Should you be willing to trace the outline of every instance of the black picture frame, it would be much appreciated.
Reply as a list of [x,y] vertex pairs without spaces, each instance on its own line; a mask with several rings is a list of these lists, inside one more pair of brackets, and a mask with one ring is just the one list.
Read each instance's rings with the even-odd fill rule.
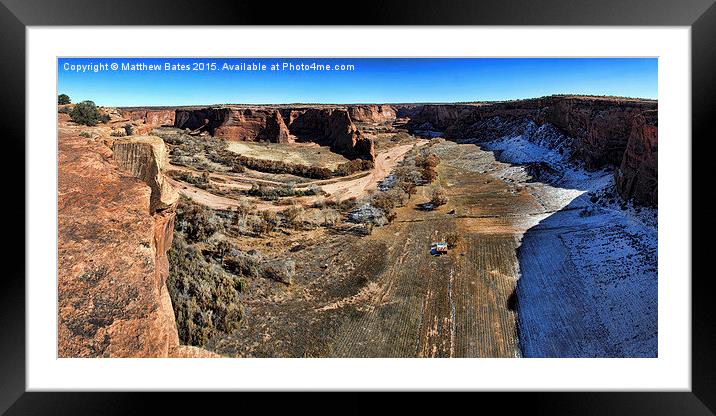
[[[307,25],[330,24],[373,25],[494,25],[691,26],[692,54],[692,137],[703,139],[712,136],[710,122],[716,112],[716,7],[713,0],[555,0],[547,1],[521,0],[457,1],[449,3],[426,0],[379,2],[352,4],[324,1],[288,4],[242,0],[202,2],[194,0],[125,1],[77,0],[0,0],[0,40],[2,60],[0,74],[3,84],[1,107],[6,172],[15,172],[4,185],[12,197],[4,226],[8,248],[5,266],[12,266],[0,281],[0,411],[9,414],[124,414],[148,409],[146,400],[161,403],[165,412],[188,411],[187,399],[132,393],[25,393],[25,263],[18,259],[25,258],[25,224],[18,220],[33,221],[25,215],[25,181],[18,180],[25,170],[25,139],[25,124],[32,121],[32,110],[25,107],[26,64],[25,57],[26,26],[68,25]],[[563,414],[716,414],[716,376],[713,295],[710,273],[692,274],[692,391],[682,393],[661,392],[597,393],[483,393],[466,401],[485,409],[502,408],[509,412]],[[425,394],[412,398],[397,398],[380,405],[380,410],[402,412],[408,402],[424,411],[446,408],[443,399],[426,399]],[[278,410],[282,405],[294,408],[309,404],[315,411],[332,413],[337,411],[317,404],[314,398],[303,397],[271,402],[270,410]],[[228,400],[243,411],[253,404],[224,395],[217,398],[192,398],[191,403],[215,404]],[[364,413],[376,410],[374,400],[339,399],[350,402],[352,411]],[[708,166],[702,149],[694,155],[692,167]],[[692,253],[701,253],[709,247],[694,245]],[[688,138],[667,138],[699,143],[699,149],[704,143]],[[695,183],[702,178],[691,169]],[[686,276],[668,276],[672,278],[690,278]]]

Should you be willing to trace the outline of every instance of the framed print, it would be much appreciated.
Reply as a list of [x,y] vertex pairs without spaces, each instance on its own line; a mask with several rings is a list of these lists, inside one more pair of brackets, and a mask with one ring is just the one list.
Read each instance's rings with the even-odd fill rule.
[[481,391],[480,400],[504,402],[504,391],[528,396],[529,408],[559,413],[711,414],[715,406],[709,275],[693,271],[692,216],[694,174],[693,137],[703,136],[713,107],[712,73],[715,8],[710,1],[679,3],[511,2],[509,8],[487,3],[435,7],[427,3],[383,4],[372,20],[364,8],[340,20],[353,26],[326,26],[306,9],[276,11],[253,3],[211,4],[219,13],[196,15],[206,4],[156,2],[132,5],[4,1],[2,7],[8,150],[26,181],[8,180],[15,218],[23,211],[26,261],[7,278],[3,292],[2,408],[10,414],[126,412],[142,406],[127,391]]

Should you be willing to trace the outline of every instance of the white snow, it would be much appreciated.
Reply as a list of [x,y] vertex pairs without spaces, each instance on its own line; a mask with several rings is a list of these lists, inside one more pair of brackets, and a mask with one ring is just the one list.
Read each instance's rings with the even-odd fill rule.
[[[621,200],[614,188],[613,166],[589,173],[579,162],[570,159],[573,140],[548,124],[538,126],[532,121],[526,120],[520,123],[505,124],[506,135],[490,141],[476,144],[482,149],[492,151],[501,163],[493,164],[486,170],[505,181],[523,186],[543,205],[544,215],[530,216],[531,226],[523,235],[518,254],[521,276],[517,288],[520,343],[524,357],[656,357],[657,350],[657,209],[637,206]],[[549,173],[535,177],[529,173],[536,167]]]

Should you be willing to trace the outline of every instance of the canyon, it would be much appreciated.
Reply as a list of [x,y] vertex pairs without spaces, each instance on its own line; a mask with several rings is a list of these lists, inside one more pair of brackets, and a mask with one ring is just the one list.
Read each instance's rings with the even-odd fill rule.
[[656,101],[607,97],[552,96],[508,102],[464,104],[399,104],[332,106],[276,106],[169,109],[122,109],[122,115],[132,121],[142,121],[143,125],[151,127],[170,126],[185,129],[206,131],[211,135],[229,140],[264,141],[279,143],[288,143],[298,140],[311,141],[330,146],[332,150],[352,158],[375,159],[374,139],[357,129],[354,123],[391,123],[401,116],[410,119],[405,127],[412,131],[431,131],[442,132],[455,139],[474,139],[484,141],[498,137],[504,132],[494,128],[495,120],[511,120],[527,118],[539,124],[550,123],[573,139],[573,156],[593,171],[607,165],[616,165],[617,187],[623,198],[632,198],[652,206],[657,204],[658,110]]
[[[59,114],[58,280],[59,284],[59,357],[79,357],[347,356],[652,356],[655,346],[655,307],[650,298],[634,302],[632,291],[652,294],[656,271],[624,271],[623,280],[636,275],[644,287],[603,282],[592,293],[575,287],[570,296],[592,308],[581,323],[560,315],[573,306],[552,310],[538,305],[565,303],[564,293],[546,291],[539,248],[548,241],[571,270],[553,270],[550,276],[570,288],[570,277],[609,274],[560,243],[566,234],[549,230],[570,223],[571,238],[611,262],[605,267],[626,268],[620,255],[591,247],[596,229],[617,235],[619,229],[603,228],[602,220],[628,228],[635,211],[653,212],[657,207],[658,114],[656,101],[610,97],[554,96],[507,102],[446,104],[240,105],[166,108],[110,108],[111,122],[91,128],[72,124],[64,114]],[[169,171],[201,172],[172,165],[172,143],[157,135],[161,128],[171,128],[198,140],[268,143],[320,153],[324,148],[349,160],[375,161],[374,171],[321,181],[290,177],[291,188],[303,190],[315,185],[331,196],[358,199],[374,194],[404,158],[413,158],[424,148],[441,158],[436,185],[425,185],[414,198],[425,201],[435,186],[446,188],[453,214],[423,213],[408,205],[397,210],[397,221],[364,238],[322,229],[278,234],[263,251],[282,255],[310,242],[314,247],[291,253],[301,274],[292,283],[290,292],[274,282],[254,281],[248,287],[258,294],[241,294],[244,303],[253,309],[243,317],[249,325],[199,346],[181,345],[175,312],[167,285],[170,267],[167,253],[173,244],[177,206],[183,196],[222,212],[239,209],[242,203],[227,194],[217,195],[168,176]],[[281,176],[250,170],[244,173],[207,172],[208,183],[248,193],[251,183],[277,184]],[[423,243],[456,229],[463,235],[462,248],[444,258],[425,257]],[[652,230],[625,228],[637,243],[624,242],[624,252],[644,248],[643,264],[652,265]],[[616,317],[637,311],[644,314],[606,336],[594,327],[615,325]],[[307,211],[324,197],[307,195],[294,200]],[[260,238],[243,238],[240,249],[249,252],[262,245]],[[563,338],[567,323],[583,332],[579,341]],[[261,210],[281,210],[280,203],[250,199]],[[129,123],[136,134],[126,137],[113,137],[111,132]],[[613,200],[605,191],[613,188],[618,200],[601,207],[588,199]],[[615,315],[594,304],[590,293],[609,304]],[[406,142],[392,142],[402,134],[407,135]],[[307,334],[294,334],[302,326]]]

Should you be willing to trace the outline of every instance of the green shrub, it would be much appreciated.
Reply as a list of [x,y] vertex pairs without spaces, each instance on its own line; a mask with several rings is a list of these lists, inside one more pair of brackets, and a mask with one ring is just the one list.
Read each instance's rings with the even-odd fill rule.
[[79,134],[81,137],[90,138],[91,136],[92,135],[88,132],[84,131]]
[[83,102],[76,104],[70,113],[71,120],[76,123],[85,125],[92,126],[96,125],[101,119],[101,115],[97,107],[94,102],[90,101],[83,101]]
[[58,104],[61,105],[70,104],[71,102],[71,100],[69,96],[65,94],[59,94],[58,97]]

